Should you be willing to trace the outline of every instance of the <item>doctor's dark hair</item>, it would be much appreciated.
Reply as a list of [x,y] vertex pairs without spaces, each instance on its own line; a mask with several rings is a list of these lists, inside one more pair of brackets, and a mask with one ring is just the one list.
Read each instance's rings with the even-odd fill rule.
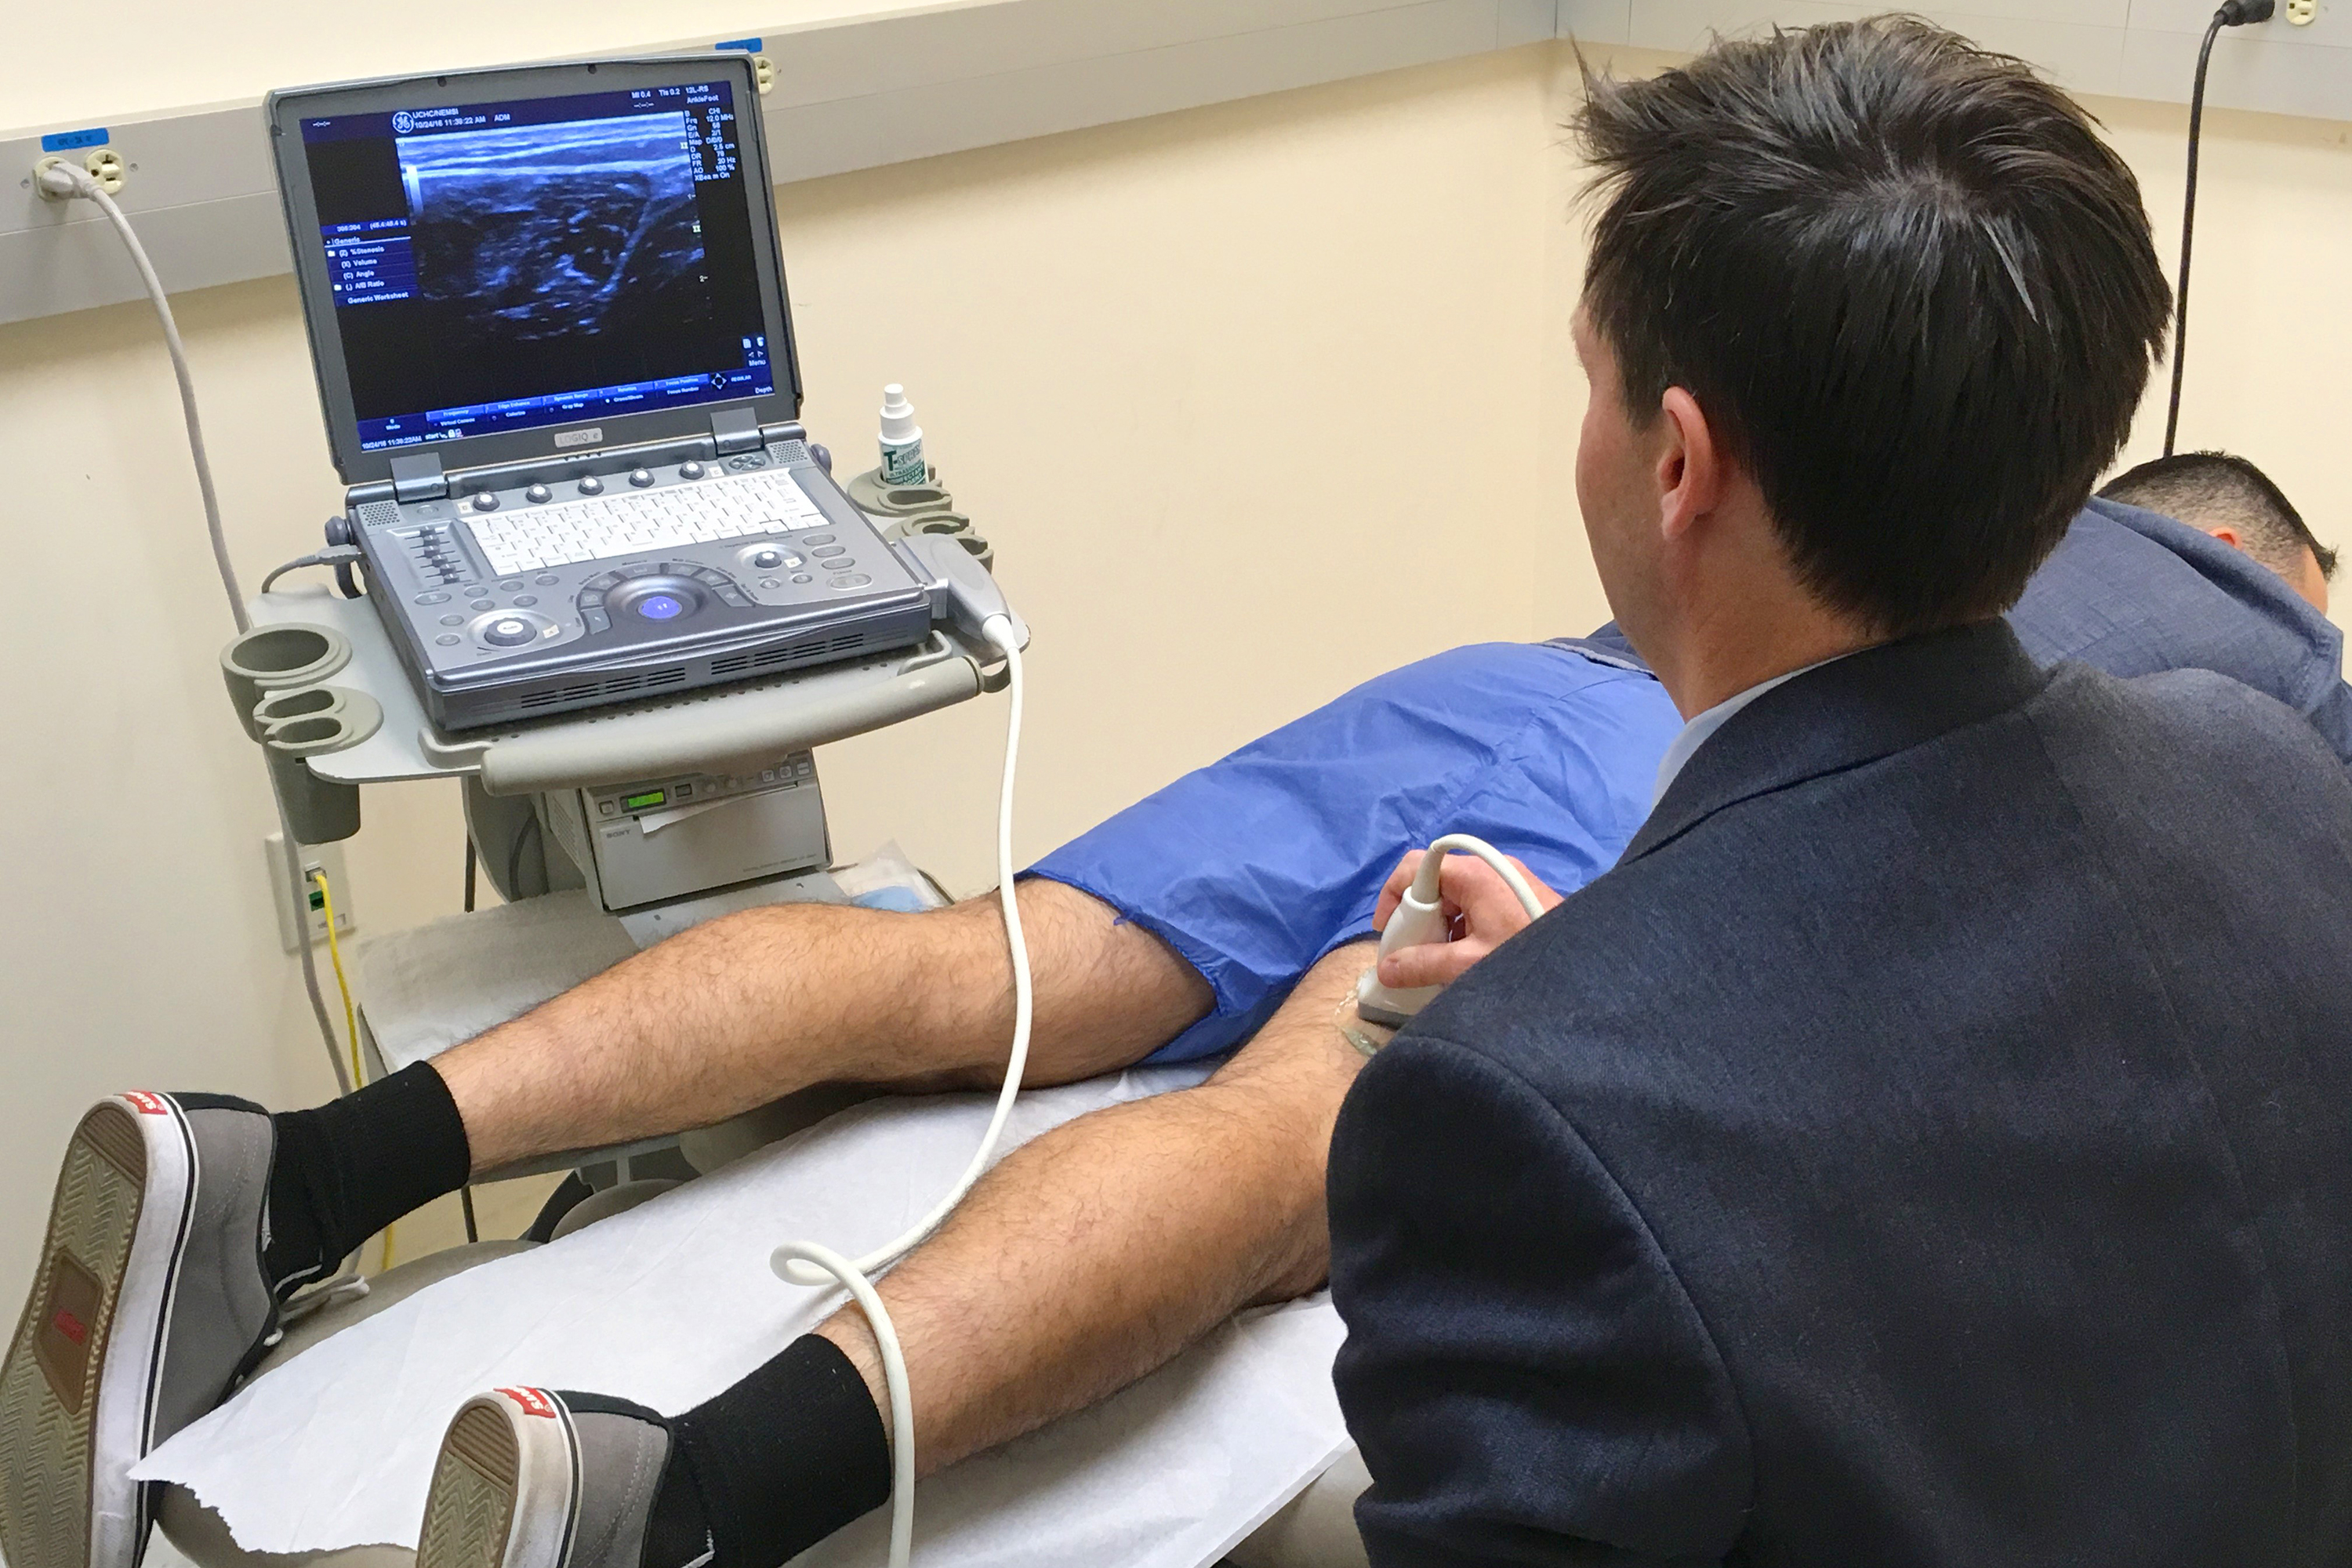
[[1689,391],[1722,444],[1755,476],[1801,581],[1825,604],[1895,637],[1995,616],[2012,605],[2121,446],[2165,336],[2171,300],[2134,177],[2078,106],[2025,66],[1913,17],[1883,17],[1718,43],[1690,64],[1649,79],[1617,82],[1585,69],[1586,104],[1572,126],[1601,200],[1583,293],[1587,318],[1615,354],[1630,413],[1647,425],[1670,386]]

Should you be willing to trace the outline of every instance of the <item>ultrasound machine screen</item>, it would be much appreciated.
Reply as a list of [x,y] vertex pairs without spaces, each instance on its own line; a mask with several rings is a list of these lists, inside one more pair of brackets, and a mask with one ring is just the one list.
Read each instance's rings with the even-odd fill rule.
[[362,451],[373,451],[774,393],[731,86],[709,83],[302,120],[301,130]]

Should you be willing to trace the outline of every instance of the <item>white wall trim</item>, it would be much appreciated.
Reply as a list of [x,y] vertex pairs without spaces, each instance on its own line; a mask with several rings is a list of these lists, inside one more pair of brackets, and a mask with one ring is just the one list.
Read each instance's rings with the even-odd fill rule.
[[[772,166],[786,183],[1488,52],[1555,37],[1686,52],[1703,47],[1710,33],[1868,15],[1885,2],[1769,4],[1766,0],[970,0],[893,15],[846,16],[764,33],[781,76],[764,105]],[[124,197],[168,289],[176,291],[285,273],[290,264],[257,100],[131,114],[108,123],[111,144],[136,170]],[[1971,0],[1927,12],[1994,47],[2026,55],[2079,92],[2185,101],[2206,0]],[[0,323],[138,299],[137,279],[102,219],[86,205],[42,202],[27,177],[44,132],[74,128],[47,125],[0,137]],[[2324,0],[2317,24],[2295,29],[2283,20],[2228,35],[2216,55],[2210,101],[2218,106],[2352,120],[2352,0]],[[648,42],[647,50],[709,48],[717,38]]]

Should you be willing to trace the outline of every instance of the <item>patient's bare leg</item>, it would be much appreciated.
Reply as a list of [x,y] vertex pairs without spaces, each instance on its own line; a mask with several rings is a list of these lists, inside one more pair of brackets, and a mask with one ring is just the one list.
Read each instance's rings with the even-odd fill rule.
[[[999,903],[994,894],[933,913],[908,914],[805,904],[757,908],[711,921],[643,952],[523,1016],[433,1060],[457,1107],[477,1173],[538,1154],[609,1144],[716,1122],[817,1082],[858,1081],[916,1089],[1000,1084],[1013,1026],[1013,977]],[[1025,1081],[1041,1085],[1077,1079],[1138,1061],[1205,1013],[1212,998],[1202,976],[1158,939],[1087,895],[1052,881],[1029,880],[1018,891],[1035,981],[1036,1021]]]
[[[1292,1298],[1321,1284],[1328,1267],[1323,1180],[1329,1136],[1342,1099],[1363,1058],[1333,1027],[1334,1014],[1371,956],[1370,943],[1342,949],[1319,963],[1252,1042],[1203,1086],[1103,1110],[1071,1122],[1013,1152],[986,1178],[946,1226],[879,1284],[909,1367],[919,1468],[926,1474],[1095,1402],[1154,1369],[1244,1305]],[[888,1409],[877,1352],[863,1315],[851,1306],[817,1330],[851,1357],[881,1410]]]
[[[1335,1027],[1334,1014],[1371,952],[1360,943],[1318,964],[1252,1044],[1205,1085],[1085,1116],[1015,1152],[982,1182],[946,1227],[880,1282],[909,1365],[919,1465],[930,1471],[1100,1398],[1162,1363],[1243,1305],[1299,1294],[1325,1278],[1329,1258],[1322,1195],[1327,1147],[1341,1100],[1361,1060]],[[504,1390],[469,1402],[445,1439],[432,1495],[490,1498],[492,1507],[428,1507],[417,1568],[467,1568],[482,1560],[469,1520],[495,1520],[498,1538],[562,1542],[590,1510],[643,1542],[638,1568],[774,1568],[889,1496],[891,1467],[879,1358],[862,1313],[841,1312],[704,1404],[670,1416],[585,1392]],[[494,1439],[531,1446],[545,1460],[484,1470],[471,1458]],[[570,1409],[584,1459],[566,1461],[541,1415]],[[513,1568],[559,1568],[552,1550],[508,1561]],[[1071,1068],[1088,1056],[1073,1042],[1056,1056]]]

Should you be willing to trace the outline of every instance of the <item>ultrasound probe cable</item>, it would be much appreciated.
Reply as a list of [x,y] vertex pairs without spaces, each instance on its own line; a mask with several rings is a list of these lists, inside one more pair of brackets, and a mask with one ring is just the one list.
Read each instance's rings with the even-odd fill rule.
[[[160,279],[127,217],[103,188],[85,171],[61,160],[40,166],[35,175],[41,195],[51,200],[90,200],[105,214],[131,256],[161,325],[177,383],[187,435],[215,561],[237,632],[242,636],[251,625],[225,540],[219,507],[183,342]],[[324,996],[311,944],[307,940],[297,944],[306,992],[341,1094],[348,1094],[356,1087],[344,1066]],[[310,885],[302,868],[300,849],[273,774],[272,794],[279,823],[289,890],[296,911],[307,910]]]
[[1014,981],[1014,1024],[1005,1078],[984,1136],[960,1181],[929,1214],[898,1238],[854,1261],[815,1242],[792,1241],[774,1248],[770,1266],[779,1277],[792,1283],[816,1287],[835,1280],[850,1292],[866,1316],[880,1352],[888,1399],[893,1456],[892,1517],[888,1563],[891,1568],[907,1568],[910,1555],[915,1472],[911,1397],[903,1353],[894,1326],[869,1278],[921,1243],[946,1220],[988,1168],[1019,1090],[1031,1043],[1034,1017],[1034,979],[1015,894],[1011,824],[1025,694],[1020,636],[1009,616],[995,615],[982,624],[982,635],[1007,658],[1010,700],[997,824],[998,889]]

